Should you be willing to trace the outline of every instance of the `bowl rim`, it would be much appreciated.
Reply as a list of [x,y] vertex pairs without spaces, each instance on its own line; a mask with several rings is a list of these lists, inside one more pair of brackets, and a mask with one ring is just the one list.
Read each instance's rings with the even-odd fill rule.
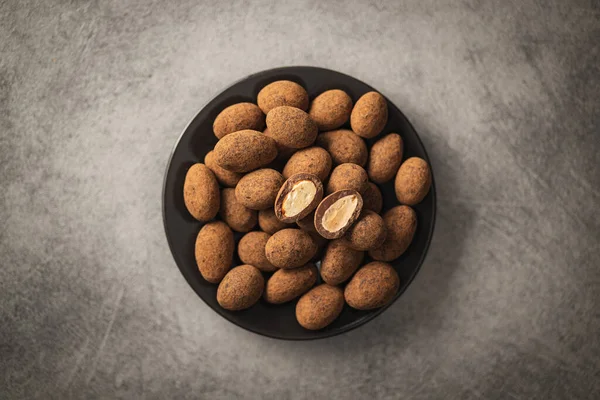
[[[307,65],[293,65],[266,69],[250,74],[238,79],[220,90],[201,106],[185,126],[176,140],[167,161],[163,181],[161,195],[161,204],[163,224],[165,235],[172,257],[191,290],[210,308],[223,318],[239,328],[264,337],[289,341],[308,341],[329,338],[346,333],[366,324],[382,314],[399,299],[413,282],[420,270],[429,252],[435,229],[437,210],[437,201],[435,181],[433,169],[427,150],[414,126],[402,111],[381,91],[377,90],[370,85],[355,77],[332,69]],[[319,336],[305,337],[283,336],[259,331],[251,327],[244,326],[229,318],[227,314],[218,307],[214,307],[196,292],[188,276],[183,273],[178,261],[168,233],[165,200],[168,175],[175,152],[182,138],[205,107],[218,97],[223,92],[248,79],[266,74],[280,74],[299,69],[307,69],[322,70],[336,73],[358,81],[383,95],[389,106],[395,108],[413,131],[422,149],[430,168],[431,182],[430,192],[433,200],[432,214],[429,232],[424,249],[414,271],[402,289],[397,292],[392,301],[370,314],[336,330],[319,332]]]

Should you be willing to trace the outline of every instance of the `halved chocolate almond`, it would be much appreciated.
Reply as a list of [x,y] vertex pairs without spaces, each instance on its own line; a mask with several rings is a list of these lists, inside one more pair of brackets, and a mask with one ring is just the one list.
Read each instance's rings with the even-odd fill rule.
[[323,196],[323,186],[319,178],[315,175],[303,173],[299,173],[289,177],[282,186],[276,198],[274,209],[276,217],[283,222],[290,223],[295,222],[311,213],[317,207]]
[[317,231],[321,236],[327,239],[337,239],[343,236],[356,220],[359,216],[362,209],[363,203],[361,195],[356,190],[341,190],[333,193],[322,200],[316,210],[314,224]]

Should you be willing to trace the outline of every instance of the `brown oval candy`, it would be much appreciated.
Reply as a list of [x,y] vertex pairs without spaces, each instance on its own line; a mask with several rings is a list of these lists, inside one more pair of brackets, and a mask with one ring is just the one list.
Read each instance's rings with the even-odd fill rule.
[[281,80],[269,84],[262,88],[257,97],[257,103],[261,110],[266,114],[272,109],[281,106],[289,106],[298,108],[305,111],[308,109],[309,99],[307,92],[302,86],[294,82],[286,80]]
[[316,253],[318,249],[316,244],[310,235],[303,230],[290,228],[279,231],[272,235],[265,247],[265,253],[267,258],[274,266],[285,269],[298,268],[308,263]]
[[321,276],[323,281],[331,285],[337,285],[342,283],[349,279],[362,263],[364,255],[363,251],[353,249],[345,239],[337,239],[329,242],[325,251],[321,264]]
[[313,100],[310,109],[309,114],[316,123],[320,131],[326,131],[338,128],[348,121],[353,105],[352,100],[348,94],[342,90],[336,89],[323,92]]
[[360,216],[354,224],[345,234],[345,238],[354,249],[363,251],[372,249],[378,247],[384,242],[387,233],[384,222],[381,216],[372,211],[367,210],[363,210]]
[[392,301],[399,288],[400,282],[397,272],[387,263],[375,261],[366,265],[359,270],[345,287],[344,296],[346,301],[351,307],[361,310],[368,310],[378,308],[384,306]]
[[386,100],[382,95],[376,92],[368,92],[359,98],[352,111],[350,119],[352,130],[358,135],[365,138],[372,138],[378,135],[386,125],[388,117],[388,109]]
[[214,218],[219,211],[220,195],[217,181],[214,175],[206,165],[198,163],[191,166],[187,172],[185,178],[183,190],[184,203],[190,214],[196,219],[202,222],[206,222]]
[[345,164],[338,165],[332,172],[327,185],[326,193],[329,194],[341,190],[355,190],[360,193],[362,193],[368,188],[368,176],[366,171],[361,166],[350,163],[343,163]]
[[228,310],[235,311],[248,308],[255,304],[261,297],[264,289],[264,279],[261,273],[256,267],[249,265],[240,265],[230,270],[225,276],[219,285],[217,292],[217,300],[220,306]]
[[350,130],[343,129],[320,133],[316,139],[316,144],[328,151],[331,156],[334,165],[346,163],[352,163],[363,166],[367,163],[368,155],[367,147],[363,139]]
[[400,167],[397,173],[395,181],[395,191],[398,201],[403,204],[410,205],[415,205],[421,202],[430,190],[431,182],[431,174],[429,166],[425,160],[417,157],[413,157],[406,160]]
[[231,266],[235,244],[233,234],[230,228],[223,221],[214,221],[206,224],[201,228],[197,236],[195,244],[195,257],[197,265],[202,276],[207,281],[213,283],[217,283],[221,281]]
[[331,157],[327,151],[320,147],[309,147],[311,148],[302,149],[293,154],[286,163],[282,173],[285,179],[298,173],[307,173],[315,175],[323,182],[327,179],[332,167],[332,162]]
[[308,264],[302,267],[288,270],[281,269],[274,273],[267,282],[265,288],[264,297],[267,302],[274,304],[281,304],[293,300],[307,291],[317,282],[318,271],[314,264]]
[[283,106],[272,109],[267,115],[266,121],[270,136],[276,141],[284,146],[296,149],[304,148],[313,144],[318,134],[318,130],[317,126],[307,113],[295,107]]
[[286,223],[293,223],[303,218],[309,214],[317,207],[323,196],[323,187],[321,182],[317,176],[310,174],[301,173],[293,175],[285,181],[276,197],[274,209],[277,218]]
[[393,179],[401,164],[403,153],[403,141],[399,134],[392,133],[377,141],[371,148],[367,169],[369,178],[376,183],[382,184]]
[[273,206],[278,193],[284,181],[283,176],[276,170],[268,168],[262,168],[249,173],[243,176],[235,188],[236,199],[243,205],[248,208],[254,210],[260,210],[269,208]]
[[332,323],[338,317],[342,310],[344,305],[344,298],[342,290],[340,288],[326,284],[322,284],[315,287],[301,297],[296,306],[296,318],[300,325],[306,329],[313,330],[318,330],[323,328]]
[[220,139],[228,134],[238,131],[248,129],[259,131],[263,129],[265,125],[265,115],[257,105],[247,102],[235,104],[224,109],[215,119],[213,126],[213,131],[216,137]]
[[337,239],[344,235],[356,220],[360,214],[363,204],[362,198],[358,192],[354,190],[342,190],[333,193],[322,200],[316,210],[314,224],[317,231],[320,235],[327,239]]
[[247,172],[265,166],[274,160],[277,155],[276,145],[274,140],[260,132],[252,130],[242,130],[227,135],[218,141],[214,148],[215,156],[217,163],[224,169],[235,172]]

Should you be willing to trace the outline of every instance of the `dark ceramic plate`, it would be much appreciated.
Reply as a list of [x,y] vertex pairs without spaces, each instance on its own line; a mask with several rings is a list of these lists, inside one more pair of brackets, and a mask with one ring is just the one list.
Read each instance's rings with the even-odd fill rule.
[[[362,94],[376,89],[352,77],[335,71],[313,67],[285,67],[256,73],[230,86],[209,102],[187,126],[177,141],[167,166],[163,190],[163,217],[167,239],[174,258],[181,272],[189,284],[202,300],[220,315],[242,328],[269,337],[292,340],[305,340],[329,337],[348,331],[364,324],[383,312],[387,307],[369,311],[357,311],[346,305],[340,316],[329,326],[319,331],[304,330],[295,319],[295,301],[281,305],[271,305],[263,301],[244,311],[232,312],[220,308],[216,300],[217,285],[206,282],[201,276],[196,265],[194,253],[195,240],[201,224],[190,216],[185,207],[183,199],[183,185],[186,172],[192,164],[203,161],[205,156],[217,142],[212,130],[213,121],[220,111],[230,105],[244,101],[255,102],[259,90],[270,82],[283,79],[296,81],[306,89],[311,99],[328,89],[343,89],[356,101]],[[414,239],[408,251],[392,263],[400,277],[401,286],[393,301],[398,299],[410,284],[424,260],[433,234],[436,209],[435,186],[433,182],[431,190],[422,203],[414,207],[418,217],[418,225]],[[404,158],[417,156],[429,161],[425,148],[411,124],[398,108],[388,100],[389,120],[382,134],[393,132],[400,133],[404,142]],[[398,204],[394,194],[393,182],[380,186],[384,199],[384,211]],[[237,254],[233,262],[239,266]],[[236,233],[236,242],[242,235]]]

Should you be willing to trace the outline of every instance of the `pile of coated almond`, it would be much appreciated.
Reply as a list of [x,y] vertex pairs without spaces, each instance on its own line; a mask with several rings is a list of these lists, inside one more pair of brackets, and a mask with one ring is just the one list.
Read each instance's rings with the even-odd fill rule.
[[[197,236],[195,254],[199,271],[205,280],[218,285],[217,300],[223,308],[234,311],[249,308],[262,298],[269,303],[279,304],[298,299],[295,316],[302,327],[313,330],[322,329],[336,319],[346,303],[355,309],[366,310],[384,306],[393,299],[399,287],[398,274],[388,263],[402,255],[411,244],[417,225],[417,217],[411,206],[421,202],[430,189],[431,177],[429,166],[423,159],[413,157],[403,161],[403,140],[397,133],[387,133],[368,147],[365,141],[381,134],[387,123],[388,109],[386,99],[377,92],[366,93],[354,102],[343,90],[329,90],[319,95],[310,104],[306,89],[292,81],[278,81],[265,86],[258,94],[257,103],[238,103],[224,109],[214,120],[213,130],[219,141],[202,163],[195,164],[188,170],[183,188],[186,207],[193,217],[204,223]],[[396,196],[399,204],[381,216],[382,196],[378,185],[394,179]],[[231,269],[236,249],[233,231],[246,233],[237,244],[237,253],[242,264]],[[338,129],[350,121],[351,129]],[[365,264],[366,252],[372,261]]]

